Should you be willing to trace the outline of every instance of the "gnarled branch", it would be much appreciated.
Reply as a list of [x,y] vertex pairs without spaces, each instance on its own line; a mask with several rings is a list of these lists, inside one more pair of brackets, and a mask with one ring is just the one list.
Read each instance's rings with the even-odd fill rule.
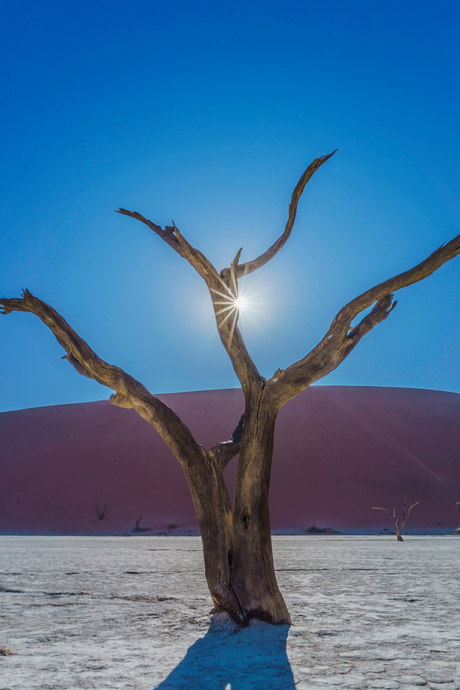
[[396,517],[396,513],[394,508],[393,513],[388,509],[383,507],[373,507],[373,509],[376,509],[386,511],[395,521]]
[[187,241],[175,225],[163,229],[140,214],[123,209],[119,209],[119,213],[139,220],[148,226],[182,257],[186,259],[204,280],[209,290],[214,309],[217,327],[221,341],[231,360],[236,374],[245,392],[262,383],[264,379],[258,371],[246,348],[244,341],[237,325],[238,313],[235,303],[238,293],[236,266],[242,251],[240,249],[233,263],[231,272],[227,278],[221,277],[210,261]]
[[240,445],[244,424],[244,413],[243,413],[231,437],[228,441],[219,443],[210,450],[217,462],[218,466],[222,469],[224,469],[231,459],[240,454]]
[[235,304],[238,294],[238,278],[254,271],[264,265],[277,254],[287,241],[291,233],[295,220],[298,202],[308,182],[316,171],[336,152],[315,159],[305,171],[294,189],[289,207],[288,219],[283,233],[271,247],[255,260],[242,264],[238,264],[241,254],[241,248],[230,267],[222,270],[220,275],[210,261],[200,252],[189,244],[175,225],[163,229],[137,212],[120,208],[118,212],[138,220],[146,225],[181,256],[187,260],[205,281],[211,295],[219,336],[232,362],[234,369],[246,395],[252,390],[264,384],[265,380],[258,371],[245,346],[244,341],[237,325],[238,317],[238,310]]
[[71,327],[57,311],[25,290],[22,298],[0,298],[1,313],[8,314],[14,311],[30,312],[38,316],[53,333],[59,343],[67,353],[64,357],[73,365],[78,372],[115,391],[109,400],[115,405],[127,408],[133,408],[158,431],[176,457],[183,463],[198,457],[206,458],[206,451],[194,439],[189,429],[169,407],[153,395],[138,381],[118,367],[109,364],[97,356],[89,346]]
[[[269,380],[279,407],[298,394],[312,383],[330,373],[346,358],[362,338],[379,323],[387,318],[396,305],[393,301],[393,293],[420,281],[432,274],[445,263],[460,254],[460,234],[438,248],[425,260],[411,269],[393,277],[364,292],[346,305],[338,312],[325,336],[315,348],[305,357],[284,370],[280,376]],[[355,327],[351,327],[352,320],[374,303],[373,309]]]
[[460,234],[450,241],[442,245],[426,259],[409,270],[393,277],[361,294],[346,305],[336,316],[330,330],[345,332],[348,328],[352,321],[360,313],[369,307],[375,302],[389,296],[396,291],[421,281],[439,269],[443,264],[452,259],[460,253]]
[[396,516],[396,509],[394,508],[392,513],[389,509],[382,507],[373,507],[373,509],[382,510],[386,511],[392,517],[394,521],[396,526],[401,529],[404,527],[412,509],[420,502],[418,501],[411,505],[407,511],[406,502],[406,498],[403,499],[403,516],[401,524]]
[[173,221],[173,226],[166,226],[164,230],[159,226],[147,219],[139,213],[121,208],[115,212],[131,217],[140,221],[146,225],[162,239],[182,257],[188,261],[191,265],[208,284],[208,280],[213,283],[219,278],[219,274],[210,261],[198,250],[191,245],[183,236]]
[[235,443],[230,440],[228,441],[219,443],[210,450],[214,457],[219,468],[224,469],[230,461],[240,453],[240,442]]
[[417,503],[412,504],[408,510],[406,510],[406,500],[404,497],[403,504],[403,521],[401,525],[401,528],[403,528],[409,516],[412,509],[418,504],[419,504],[419,501],[415,502]]
[[[296,186],[293,192],[289,206],[288,219],[283,233],[273,245],[261,255],[253,260],[236,266],[236,273],[237,277],[244,276],[260,268],[270,261],[280,250],[286,243],[290,236],[295,221],[298,202],[304,190],[306,185],[316,171],[330,158],[336,153],[337,149],[329,154],[315,159],[304,172]],[[224,278],[230,272],[229,268],[221,270],[221,274]]]

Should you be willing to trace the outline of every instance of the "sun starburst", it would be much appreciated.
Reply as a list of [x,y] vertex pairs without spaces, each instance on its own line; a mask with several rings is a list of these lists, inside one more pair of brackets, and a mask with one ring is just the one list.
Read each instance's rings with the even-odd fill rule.
[[245,312],[248,306],[248,302],[247,298],[242,295],[238,295],[234,300],[233,298],[233,304],[234,308],[238,310],[240,312]]
[[[214,290],[213,291],[218,298],[214,302],[215,307],[219,307],[215,315],[222,318],[218,318],[219,328],[222,328],[227,321],[231,322],[231,332],[230,337],[232,337],[240,313],[246,311],[248,307],[248,299],[243,295],[234,292],[226,286],[223,286],[227,293]],[[224,319],[222,317],[225,313]]]

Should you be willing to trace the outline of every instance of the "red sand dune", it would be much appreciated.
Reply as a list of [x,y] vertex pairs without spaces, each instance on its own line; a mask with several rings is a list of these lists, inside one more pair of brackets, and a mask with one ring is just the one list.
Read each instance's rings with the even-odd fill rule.
[[[460,525],[456,504],[460,497],[460,394],[428,390],[363,387],[314,386],[285,406],[278,417],[270,494],[273,532],[301,532],[313,524],[322,527],[328,526],[346,533],[374,533],[394,526],[387,513],[372,510],[373,506],[395,507],[401,513],[403,499],[421,502],[414,509],[404,531],[411,533],[447,533]],[[22,410],[0,414],[0,534],[117,534],[131,531],[138,517],[143,516],[140,525],[159,532],[174,523],[176,533],[196,532],[196,523],[188,489],[180,466],[158,434],[132,410],[119,409],[106,401]],[[233,389],[160,395],[185,421],[199,442],[207,448],[230,437],[243,410],[242,392]],[[237,459],[233,460],[227,471],[228,485],[232,486]],[[104,520],[98,519],[93,505],[97,502],[100,508],[107,504]]]

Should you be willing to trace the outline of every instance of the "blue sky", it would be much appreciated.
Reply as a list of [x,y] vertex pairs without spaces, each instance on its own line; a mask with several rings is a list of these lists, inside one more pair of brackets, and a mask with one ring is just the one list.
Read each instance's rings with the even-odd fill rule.
[[[171,222],[220,269],[228,265],[242,245],[244,261],[262,253],[283,231],[291,193],[301,173],[315,157],[340,149],[318,172],[306,188],[290,241],[268,266],[246,278],[242,286],[252,297],[254,311],[241,317],[241,329],[262,375],[269,376],[305,355],[322,338],[337,310],[360,292],[424,259],[434,249],[460,232],[460,200],[458,189],[460,98],[459,2],[277,1],[127,1],[29,2],[3,4],[0,50],[2,155],[0,165],[1,224],[0,295],[15,298],[24,287],[57,309],[102,358],[127,370],[155,393],[237,386],[237,380],[216,333],[206,288],[197,273],[143,225],[112,211],[120,206],[140,212],[162,226]],[[361,342],[352,354],[323,384],[422,387],[460,392],[460,258],[455,259],[424,282],[399,292],[396,310]],[[0,410],[103,399],[111,392],[74,372],[48,329],[33,315],[15,313],[0,318],[1,383]]]

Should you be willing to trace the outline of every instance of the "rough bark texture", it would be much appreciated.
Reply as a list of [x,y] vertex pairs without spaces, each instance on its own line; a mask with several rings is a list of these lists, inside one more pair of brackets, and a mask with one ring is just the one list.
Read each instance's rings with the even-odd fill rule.
[[246,405],[245,422],[245,432],[242,442],[237,470],[233,511],[233,542],[232,585],[247,620],[254,618],[277,623],[290,623],[289,613],[277,585],[274,568],[271,540],[269,505],[269,488],[276,413],[262,386],[258,397]]
[[[325,376],[343,361],[370,330],[387,318],[396,305],[393,299],[393,292],[423,279],[460,253],[460,235],[438,249],[417,266],[370,289],[350,302],[338,313],[321,342],[305,357],[284,370],[278,370],[268,381],[259,373],[247,350],[238,327],[238,309],[236,304],[239,278],[260,268],[273,258],[288,240],[294,224],[298,202],[310,178],[333,154],[315,159],[302,175],[292,195],[286,226],[281,236],[267,251],[254,260],[240,264],[241,248],[229,267],[218,272],[208,259],[188,242],[174,224],[163,229],[137,212],[119,209],[119,213],[141,221],[189,263],[204,280],[209,291],[220,338],[243,389],[245,400],[244,413],[230,439],[207,450],[197,443],[187,427],[170,408],[148,391],[143,385],[121,369],[102,361],[54,309],[25,290],[21,298],[0,299],[3,315],[18,311],[36,314],[53,333],[66,352],[65,358],[80,373],[97,381],[115,391],[110,400],[114,405],[134,409],[158,431],[182,466],[191,494],[201,532],[207,581],[216,612],[225,612],[242,625],[255,618],[278,624],[290,622],[290,617],[276,581],[270,535],[269,490],[275,421],[281,407],[312,383]],[[234,503],[231,507],[223,476],[224,466],[239,454]],[[362,312],[373,305],[371,310],[353,329],[350,324]]]

